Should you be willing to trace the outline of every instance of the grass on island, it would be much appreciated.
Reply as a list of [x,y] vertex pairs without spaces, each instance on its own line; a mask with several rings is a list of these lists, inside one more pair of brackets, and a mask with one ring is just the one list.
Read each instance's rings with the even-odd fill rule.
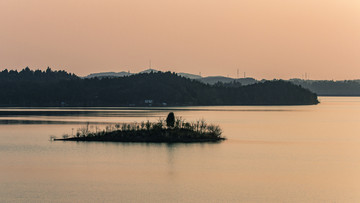
[[193,122],[187,122],[180,117],[175,117],[174,113],[170,112],[166,119],[160,119],[156,122],[151,122],[149,121],[137,123],[138,122],[129,123],[115,124],[107,126],[104,130],[99,130],[99,128],[95,126],[95,133],[88,124],[78,130],[75,136],[71,137],[69,135],[65,134],[62,139],[52,139],[55,141],[92,141],[115,142],[143,142],[166,143],[180,143],[203,142],[218,142],[226,139],[221,136],[222,132],[221,128],[217,125],[209,124],[203,119]]

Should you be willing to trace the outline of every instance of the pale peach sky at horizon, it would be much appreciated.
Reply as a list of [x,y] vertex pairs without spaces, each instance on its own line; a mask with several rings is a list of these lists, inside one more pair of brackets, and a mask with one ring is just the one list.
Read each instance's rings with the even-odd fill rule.
[[26,0],[0,0],[0,69],[21,69],[25,67],[44,69],[49,66],[55,69],[63,69],[81,76],[96,72],[125,71],[137,72],[148,68],[149,59],[152,59],[152,68],[164,71],[186,72],[196,74],[201,72],[203,76],[218,75],[236,77],[238,68],[241,76],[246,72],[247,76],[259,79],[287,78],[300,78],[305,72],[309,74],[311,79],[360,79],[360,0],[176,0]]

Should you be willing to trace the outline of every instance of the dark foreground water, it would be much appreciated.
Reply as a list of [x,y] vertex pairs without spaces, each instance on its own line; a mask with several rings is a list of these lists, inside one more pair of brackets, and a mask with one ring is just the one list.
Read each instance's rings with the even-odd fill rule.
[[[60,109],[52,108],[30,109],[0,109],[0,202],[177,202],[327,202],[360,202],[360,97],[321,97],[321,104],[314,106],[250,106],[163,108],[112,108]],[[154,121],[161,117],[165,117],[170,110],[190,121],[203,118],[210,122],[220,124],[228,141],[216,144],[146,144],[49,142],[49,135],[60,137],[64,133],[72,133],[87,122],[100,125],[107,123],[149,120]]]

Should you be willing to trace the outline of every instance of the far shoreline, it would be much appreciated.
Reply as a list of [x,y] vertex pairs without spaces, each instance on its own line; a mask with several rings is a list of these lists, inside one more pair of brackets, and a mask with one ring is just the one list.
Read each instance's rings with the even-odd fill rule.
[[[249,106],[262,106],[266,107],[277,106],[312,106],[320,104],[320,100],[318,103],[314,104],[245,104],[241,105],[235,104],[236,105],[229,104],[231,105],[178,105],[170,106],[172,105],[164,106],[125,106],[121,105],[117,106],[0,106],[0,108],[52,108],[57,108],[61,109],[72,108],[117,108],[138,109],[142,109],[140,108],[146,109],[150,108],[155,109],[177,108],[185,107],[189,108],[190,107],[235,107],[240,106],[238,107]],[[360,96],[323,96],[326,97],[360,97]]]

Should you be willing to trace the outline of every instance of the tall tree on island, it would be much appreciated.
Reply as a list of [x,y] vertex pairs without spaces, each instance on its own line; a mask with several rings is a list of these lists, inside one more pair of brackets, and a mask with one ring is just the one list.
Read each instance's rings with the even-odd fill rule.
[[173,112],[170,112],[167,117],[166,120],[167,127],[174,127],[175,121],[175,117]]

